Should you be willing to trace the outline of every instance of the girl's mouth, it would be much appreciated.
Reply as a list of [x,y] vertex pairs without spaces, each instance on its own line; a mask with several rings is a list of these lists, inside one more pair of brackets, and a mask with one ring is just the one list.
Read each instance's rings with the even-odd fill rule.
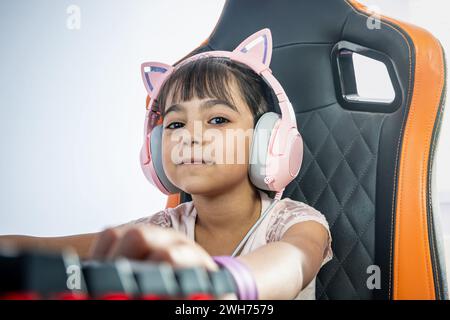
[[186,165],[201,165],[212,164],[212,161],[204,161],[206,160],[199,158],[195,158],[193,157],[189,159],[185,159],[179,164]]
[[198,165],[207,164],[203,161],[199,162],[185,162],[181,163],[184,165]]
[[183,161],[180,165],[185,165],[195,167],[205,166],[209,166],[214,164],[214,162],[207,162],[203,160],[202,161],[198,161],[186,162]]

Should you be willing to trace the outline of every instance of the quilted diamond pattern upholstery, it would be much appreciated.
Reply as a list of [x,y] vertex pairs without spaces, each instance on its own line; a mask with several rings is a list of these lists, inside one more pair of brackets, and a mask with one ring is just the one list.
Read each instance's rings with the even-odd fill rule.
[[[316,284],[316,298],[321,299],[332,299],[343,298],[342,295],[334,296],[337,292],[348,292],[351,299],[371,299],[372,292],[365,286],[367,277],[366,268],[374,263],[375,195],[377,154],[379,136],[382,124],[387,115],[383,114],[370,114],[343,110],[338,104],[332,104],[318,110],[297,114],[298,125],[304,140],[304,158],[302,168],[294,183],[289,185],[284,196],[304,202],[318,209],[327,217],[333,237],[334,259],[324,266],[318,276]],[[352,261],[359,261],[355,265]]]

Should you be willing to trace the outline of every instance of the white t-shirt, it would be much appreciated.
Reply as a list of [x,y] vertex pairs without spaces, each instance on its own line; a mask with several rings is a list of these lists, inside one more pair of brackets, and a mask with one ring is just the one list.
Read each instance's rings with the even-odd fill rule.
[[[288,228],[297,223],[308,221],[315,221],[321,224],[327,229],[329,236],[327,251],[321,267],[331,260],[333,256],[331,245],[332,239],[328,223],[324,215],[312,207],[302,202],[296,201],[289,198],[283,198],[277,202],[267,214],[248,239],[241,251],[239,255],[245,255],[270,242],[279,241]],[[190,239],[195,240],[195,224],[197,212],[192,201],[181,204],[174,208],[167,208],[151,216],[142,218],[129,222],[129,224],[151,223],[163,227],[172,228],[184,234]],[[315,287],[316,277],[293,299],[310,300],[315,300]],[[265,192],[259,191],[261,199],[261,214],[265,211],[274,200],[268,197]]]

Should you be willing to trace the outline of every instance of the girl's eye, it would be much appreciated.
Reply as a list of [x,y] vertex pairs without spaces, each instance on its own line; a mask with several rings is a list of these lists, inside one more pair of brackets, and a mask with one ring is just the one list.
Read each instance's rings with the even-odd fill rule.
[[184,124],[180,122],[173,122],[166,126],[166,129],[177,129],[182,127],[183,125],[184,127]]
[[209,123],[216,124],[221,124],[229,122],[229,120],[223,117],[216,117],[212,118],[209,122]]
[[[229,120],[223,117],[213,117],[208,123],[219,125],[225,123],[230,122]],[[173,122],[171,123],[164,128],[168,129],[178,129],[184,127],[184,124],[180,122]]]

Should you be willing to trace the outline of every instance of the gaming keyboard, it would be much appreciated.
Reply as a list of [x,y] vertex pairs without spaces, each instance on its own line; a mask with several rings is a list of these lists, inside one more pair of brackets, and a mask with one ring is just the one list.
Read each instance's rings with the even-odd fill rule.
[[55,252],[20,251],[0,249],[0,299],[60,299],[64,300],[77,299],[95,299],[122,300],[131,299],[160,300],[204,300],[213,300],[228,294],[235,294],[237,289],[230,273],[226,270],[210,271],[202,267],[176,268],[165,262],[137,261],[122,259],[107,261],[99,261],[91,260],[81,261],[74,252],[53,253]]

